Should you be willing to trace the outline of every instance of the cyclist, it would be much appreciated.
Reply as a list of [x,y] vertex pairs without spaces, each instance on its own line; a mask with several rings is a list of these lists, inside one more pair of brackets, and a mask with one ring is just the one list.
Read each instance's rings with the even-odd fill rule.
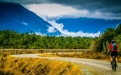
[[[117,59],[117,55],[119,51],[118,44],[117,45],[115,40],[112,40],[110,44],[109,43],[108,52],[112,53],[110,55],[111,65],[112,63],[112,58],[114,54],[116,59],[116,64],[118,60]],[[116,44],[116,50],[113,50],[113,44]],[[117,64],[116,65],[117,67]]]

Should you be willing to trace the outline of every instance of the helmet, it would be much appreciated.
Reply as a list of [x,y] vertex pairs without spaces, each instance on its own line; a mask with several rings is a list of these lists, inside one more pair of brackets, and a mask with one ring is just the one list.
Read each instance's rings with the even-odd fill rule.
[[114,40],[112,40],[111,43],[116,43],[116,41]]

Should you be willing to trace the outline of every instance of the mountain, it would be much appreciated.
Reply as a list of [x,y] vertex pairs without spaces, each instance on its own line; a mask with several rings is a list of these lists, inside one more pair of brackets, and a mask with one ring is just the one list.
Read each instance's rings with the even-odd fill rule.
[[[54,34],[55,36],[56,33],[50,34],[47,32],[48,26],[52,26],[47,22],[45,21],[40,17],[36,15],[36,14],[31,11],[30,11],[22,6],[22,5],[16,3],[0,2],[0,30],[14,30],[21,33],[29,32],[27,33],[34,32],[38,32],[43,34],[52,35]],[[58,33],[60,32],[56,32]]]
[[113,20],[99,19],[91,18],[82,17],[78,18],[61,18],[55,21],[58,23],[60,23],[64,24],[64,29],[68,29],[69,31],[76,32],[80,31],[92,33],[95,33],[99,31],[102,33],[107,29],[105,28],[111,28],[109,27],[114,28],[116,28],[117,25],[121,23],[121,20]]

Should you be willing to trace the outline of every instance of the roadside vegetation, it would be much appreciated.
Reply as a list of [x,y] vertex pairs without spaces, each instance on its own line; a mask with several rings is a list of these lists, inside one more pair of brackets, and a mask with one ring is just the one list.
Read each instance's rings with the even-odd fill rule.
[[[81,50],[83,51],[77,52],[66,52],[58,53],[60,52],[52,53],[44,53],[39,55],[39,56],[46,57],[65,57],[78,58],[92,59],[102,60],[106,61],[110,61],[110,55],[108,54],[103,53],[103,51],[101,54],[101,52],[87,51]],[[119,54],[118,56],[118,62],[120,62],[121,64],[121,57]]]
[[0,75],[82,75],[79,67],[75,64],[63,61],[51,60],[46,59],[34,58],[15,58],[8,56],[0,56]]

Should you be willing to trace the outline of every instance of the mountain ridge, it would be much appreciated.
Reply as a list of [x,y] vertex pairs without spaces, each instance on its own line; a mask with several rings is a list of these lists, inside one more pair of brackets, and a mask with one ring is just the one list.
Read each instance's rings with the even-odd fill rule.
[[[33,12],[27,9],[20,4],[16,3],[2,2],[0,2],[0,10],[3,10],[1,11],[0,12],[0,30],[13,30],[24,33],[25,32],[39,32],[43,34],[48,34],[49,36],[49,33],[47,31],[48,27],[51,26],[53,26],[48,23],[48,22],[45,21],[40,17]],[[52,34],[51,32],[50,34]],[[56,34],[55,32],[54,34]]]

